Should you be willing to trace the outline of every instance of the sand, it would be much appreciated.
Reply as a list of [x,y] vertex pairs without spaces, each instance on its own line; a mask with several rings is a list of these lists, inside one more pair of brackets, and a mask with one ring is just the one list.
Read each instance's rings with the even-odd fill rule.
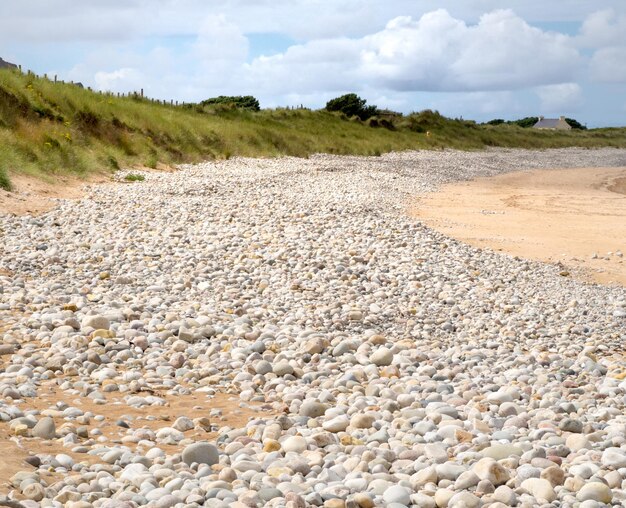
[[528,259],[564,264],[563,276],[572,275],[583,280],[601,283],[626,285],[626,260],[615,253],[620,251],[626,254],[626,168],[585,168],[581,169],[538,170],[517,172],[446,185],[438,192],[417,198],[413,213],[428,225],[449,236],[477,247],[492,249]]
[[87,181],[72,177],[55,177],[55,183],[47,182],[41,179],[25,175],[11,174],[11,183],[13,188],[10,193],[0,188],[0,214],[29,215],[39,215],[53,209],[57,203],[56,199],[81,199],[84,195],[84,186],[88,183],[100,183],[106,180],[102,178],[94,178]]
[[[52,408],[59,402],[64,402],[74,407],[105,416],[104,422],[92,422],[88,429],[99,428],[109,440],[107,444],[121,444],[121,438],[127,434],[127,429],[115,424],[120,419],[127,421],[131,429],[146,428],[155,431],[172,425],[178,417],[183,415],[192,418],[207,417],[213,424],[235,428],[244,427],[250,418],[259,417],[267,418],[274,413],[262,404],[247,402],[248,407],[240,407],[241,401],[237,395],[218,392],[211,396],[201,393],[192,393],[187,395],[169,396],[163,393],[154,394],[166,400],[168,405],[140,409],[130,407],[122,402],[122,398],[125,394],[114,392],[106,394],[107,405],[96,404],[87,397],[69,396],[60,389],[56,380],[42,384],[39,396],[35,399],[29,399],[27,404],[17,404],[28,409],[46,410]],[[1,422],[0,427],[0,454],[4,458],[0,466],[0,491],[7,489],[11,478],[16,472],[31,469],[23,460],[28,456],[34,454],[67,454],[77,462],[99,463],[100,457],[82,453],[75,453],[55,440],[48,441],[35,438],[14,438],[8,423]],[[218,433],[195,428],[184,433],[186,438],[197,440],[216,440]],[[158,447],[170,454],[182,451],[183,446],[158,444]],[[220,418],[208,418],[210,409],[219,409],[223,412]],[[61,417],[54,417],[58,430],[66,421]],[[123,443],[131,449],[136,449],[135,443]],[[137,395],[151,395],[152,393],[141,392]],[[50,472],[50,478],[54,478],[56,473]]]

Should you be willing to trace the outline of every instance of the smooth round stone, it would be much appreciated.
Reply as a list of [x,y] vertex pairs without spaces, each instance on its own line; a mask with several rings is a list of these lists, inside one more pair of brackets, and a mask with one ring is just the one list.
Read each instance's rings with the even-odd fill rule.
[[168,494],[158,498],[155,503],[155,508],[172,508],[178,504],[181,503],[181,499],[173,495],[168,493]]
[[375,504],[373,498],[369,494],[365,493],[356,493],[353,497],[353,501],[361,508],[374,508]]
[[567,418],[560,422],[559,427],[563,432],[580,433],[583,431],[583,423],[579,420]]
[[267,487],[259,490],[258,495],[261,500],[265,502],[269,502],[273,499],[283,497],[283,493],[279,490],[275,488],[271,487]]
[[601,461],[603,466],[618,469],[626,467],[626,451],[619,448],[607,448],[602,454]]
[[304,452],[307,448],[307,443],[305,438],[300,436],[290,436],[282,442],[282,447],[285,452],[291,452],[300,453]]
[[444,462],[446,463],[436,465],[436,472],[439,479],[444,479],[452,481],[455,481],[465,475],[472,473],[464,466],[452,463],[453,462]]
[[551,483],[547,480],[539,478],[530,478],[522,481],[521,487],[537,499],[544,500],[550,503],[556,499],[556,493]]
[[579,451],[583,449],[590,449],[592,445],[588,439],[584,434],[572,434],[567,437],[566,441],[566,445],[571,451],[575,452]]
[[404,505],[410,505],[410,496],[411,492],[407,488],[400,486],[391,486],[384,491],[383,496],[383,501],[388,504],[391,503],[398,503]]
[[481,506],[481,499],[469,492],[463,491],[455,494],[451,497],[448,503],[448,508],[476,508]]
[[41,501],[45,496],[45,488],[41,484],[37,483],[31,483],[27,485],[22,489],[22,494],[28,499],[34,501]]
[[391,365],[394,356],[391,350],[390,350],[385,347],[380,347],[370,356],[370,360],[374,365],[379,366],[387,366]]
[[505,485],[502,485],[496,488],[492,496],[494,500],[502,503],[507,506],[514,506],[516,503],[517,497],[514,491],[509,487]]
[[273,373],[281,377],[286,375],[293,374],[294,370],[292,366],[286,361],[281,361],[283,362],[279,362],[273,366]]
[[591,482],[584,485],[578,492],[576,496],[577,500],[582,501],[590,500],[608,504],[612,501],[613,495],[612,490],[605,484],[598,482]]
[[345,431],[348,426],[350,422],[347,416],[339,416],[323,423],[322,428],[327,431],[335,433]]
[[219,463],[219,454],[218,450],[214,445],[204,442],[190,444],[183,450],[182,459],[187,465],[191,465],[193,463],[213,465]]
[[261,360],[255,364],[255,371],[257,374],[264,375],[270,373],[273,369],[271,363],[267,361],[263,360]]
[[354,428],[361,429],[367,429],[372,427],[376,419],[374,415],[368,414],[356,414],[351,417],[350,422],[350,426]]
[[523,450],[519,447],[514,445],[502,444],[498,444],[485,448],[481,452],[484,457],[489,457],[498,460],[504,459],[513,456],[520,456],[523,454]]
[[554,486],[563,485],[565,477],[565,473],[560,467],[555,465],[545,469],[541,472],[540,477],[547,480]]
[[50,417],[43,417],[36,423],[31,432],[34,437],[45,439],[51,439],[55,437],[56,429],[54,420]]
[[303,416],[311,418],[316,418],[324,415],[328,407],[326,404],[320,402],[314,401],[305,401],[300,407],[299,412],[300,416]]
[[97,315],[92,316],[87,316],[83,319],[82,323],[82,327],[85,328],[89,327],[98,330],[98,329],[107,330],[110,328],[110,323],[109,319],[103,316]]
[[485,457],[480,460],[472,467],[472,471],[482,480],[487,480],[492,483],[496,487],[507,482],[509,480],[510,476],[507,470],[500,464],[490,457]]

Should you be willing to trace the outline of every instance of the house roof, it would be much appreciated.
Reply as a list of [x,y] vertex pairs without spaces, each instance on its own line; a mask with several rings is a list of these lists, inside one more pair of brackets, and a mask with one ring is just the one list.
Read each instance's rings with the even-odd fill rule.
[[9,62],[5,61],[1,58],[0,59],[0,69],[3,68],[14,68],[18,67],[16,65]]
[[543,128],[556,128],[559,124],[560,120],[558,119],[553,119],[543,118],[545,119],[540,119],[534,126],[534,127]]

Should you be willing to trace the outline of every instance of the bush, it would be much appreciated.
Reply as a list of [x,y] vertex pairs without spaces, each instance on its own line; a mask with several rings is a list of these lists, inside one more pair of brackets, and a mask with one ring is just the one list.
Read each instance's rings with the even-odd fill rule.
[[6,173],[3,168],[0,168],[0,188],[10,192],[11,188],[11,184],[7,174]]
[[494,119],[487,122],[485,122],[489,125],[500,125],[505,123],[504,119]]
[[349,117],[356,116],[360,118],[360,120],[365,121],[374,116],[379,112],[376,106],[366,106],[366,100],[361,98],[354,93],[350,93],[331,100],[327,102],[325,109],[332,112],[341,112]]
[[125,176],[125,180],[129,182],[138,182],[143,181],[145,180],[145,176],[140,174],[132,173],[130,173]]
[[587,127],[581,124],[576,120],[571,118],[565,118],[565,121],[569,124],[572,129],[582,130],[586,130],[588,128]]
[[510,122],[523,128],[530,128],[534,126],[539,120],[539,118],[537,117],[526,117],[521,119]]
[[231,104],[238,108],[253,111],[260,111],[260,105],[258,100],[252,96],[218,96],[220,97],[211,98],[201,102],[202,106],[216,105]]

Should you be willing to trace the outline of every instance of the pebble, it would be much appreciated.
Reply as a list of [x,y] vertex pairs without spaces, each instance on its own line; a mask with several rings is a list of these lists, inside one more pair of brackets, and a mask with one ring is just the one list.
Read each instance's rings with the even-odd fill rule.
[[[588,508],[624,504],[626,473],[626,368],[616,355],[626,339],[622,324],[626,301],[623,288],[584,284],[560,275],[564,268],[516,258],[454,241],[407,216],[407,203],[447,183],[527,169],[565,167],[624,166],[626,151],[616,149],[513,150],[406,152],[366,158],[314,155],[308,158],[237,159],[182,166],[174,173],[149,172],[139,185],[93,185],[84,200],[60,201],[56,209],[37,217],[1,216],[0,305],[3,368],[0,374],[0,423],[18,446],[28,448],[33,436],[63,447],[29,456],[10,483],[25,505],[107,508],[205,506],[333,507],[448,508],[558,505]],[[212,402],[215,395],[232,398],[229,409]]]
[[202,464],[213,465],[219,462],[219,453],[217,448],[213,445],[208,443],[199,442],[188,445],[182,452],[182,460],[189,465],[193,463]]
[[596,501],[602,503],[611,503],[613,496],[611,489],[603,483],[597,482],[591,482],[584,485],[578,492],[576,496],[577,500],[582,501]]

